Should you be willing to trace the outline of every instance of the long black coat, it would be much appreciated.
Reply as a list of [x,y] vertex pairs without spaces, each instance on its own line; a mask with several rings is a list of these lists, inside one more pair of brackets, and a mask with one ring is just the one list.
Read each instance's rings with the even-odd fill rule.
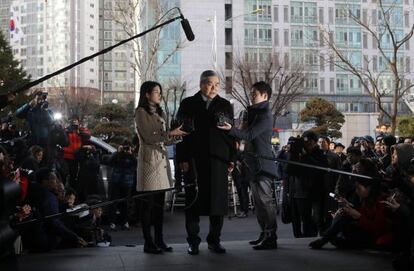
[[176,155],[177,162],[189,162],[192,169],[193,175],[198,185],[198,196],[195,200],[195,188],[186,189],[186,201],[187,205],[193,203],[188,211],[200,215],[226,215],[228,207],[228,165],[234,158],[235,153],[234,144],[234,140],[223,131],[217,128],[218,114],[223,113],[228,118],[233,120],[233,112],[231,104],[226,99],[216,96],[210,103],[208,110],[206,108],[206,103],[202,98],[201,92],[197,92],[194,96],[186,98],[182,101],[177,114],[177,119],[192,119],[194,124],[194,131],[189,135],[185,136],[182,142],[177,144]]

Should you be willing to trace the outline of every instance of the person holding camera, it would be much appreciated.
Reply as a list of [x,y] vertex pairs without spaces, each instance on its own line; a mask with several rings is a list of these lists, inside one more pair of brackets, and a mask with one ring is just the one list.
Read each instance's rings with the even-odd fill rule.
[[[316,169],[289,164],[287,170],[289,177],[289,195],[292,200],[292,226],[297,237],[309,237],[316,236],[323,225],[323,215],[322,202],[324,190],[323,188],[324,172]],[[317,144],[318,140],[318,136],[313,130],[308,130],[304,132],[300,138],[290,138],[289,143],[289,160],[315,166],[328,167],[328,162],[326,156]]]
[[68,171],[65,180],[71,187],[75,187],[77,185],[76,183],[78,171],[78,166],[79,168],[78,162],[75,158],[75,152],[80,149],[82,145],[87,144],[90,137],[90,132],[87,128],[81,127],[80,120],[78,116],[72,116],[70,121],[70,125],[66,129],[66,133],[69,141],[69,145],[63,148],[63,157],[66,163]]
[[48,107],[47,97],[47,93],[39,91],[35,93],[35,97],[28,103],[25,104],[21,107],[16,110],[16,117],[26,119],[30,130],[30,135],[29,139],[30,143],[29,146],[36,145],[46,148],[49,134],[49,130],[53,123],[53,113]]
[[187,210],[186,211],[186,222],[187,240],[189,244],[188,253],[193,256],[198,254],[201,240],[199,236],[200,226],[199,228],[200,215],[209,216],[210,222],[209,233],[207,237],[208,247],[211,251],[221,254],[226,252],[225,248],[220,244],[220,237],[223,224],[223,216],[228,212],[228,167],[232,165],[235,154],[234,139],[224,131],[217,128],[217,124],[224,121],[231,122],[233,118],[233,110],[229,101],[218,95],[220,83],[218,74],[211,70],[205,70],[200,77],[200,91],[194,95],[183,100],[177,114],[178,119],[183,121],[184,131],[192,132],[177,145],[176,158],[179,168],[186,176],[186,182],[195,181],[197,185],[185,188]]
[[[146,81],[141,85],[139,102],[135,112],[135,122],[140,146],[138,152],[137,175],[137,180],[136,191],[145,193],[142,199],[140,212],[143,234],[145,240],[144,247],[144,253],[159,254],[163,252],[171,252],[172,248],[165,244],[163,237],[163,217],[165,198],[165,191],[161,191],[172,187],[172,180],[166,145],[175,143],[179,137],[185,136],[187,133],[181,130],[181,126],[173,130],[167,131],[166,117],[161,107],[162,88],[159,83],[152,81]],[[151,225],[154,225],[154,240],[151,233]],[[156,193],[153,191],[160,191]]]
[[276,175],[277,168],[275,162],[268,159],[273,157],[271,141],[273,122],[269,102],[272,92],[270,85],[262,81],[255,83],[252,87],[251,96],[252,106],[248,107],[248,123],[246,129],[240,130],[235,128],[230,124],[226,122],[217,128],[229,131],[228,134],[236,138],[245,140],[249,143],[246,147],[246,162],[250,171],[254,176],[250,183],[257,219],[261,229],[261,233],[258,240],[250,242],[256,250],[277,249],[277,237],[276,232],[277,228],[275,203],[273,198],[274,182]]
[[[131,196],[134,182],[137,160],[133,154],[131,145],[129,142],[125,142],[118,147],[118,151],[111,155],[108,163],[112,168],[112,173],[109,184],[110,200],[114,200],[120,198],[127,198]],[[119,220],[120,224],[124,229],[128,230],[130,229],[128,221],[128,201],[124,201],[117,204],[112,205],[110,209],[110,228],[115,231],[116,227],[116,210],[118,209],[120,213]]]

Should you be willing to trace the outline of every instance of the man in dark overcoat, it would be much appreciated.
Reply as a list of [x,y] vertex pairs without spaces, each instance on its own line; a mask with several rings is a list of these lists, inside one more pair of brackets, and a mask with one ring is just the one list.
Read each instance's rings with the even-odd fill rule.
[[194,95],[183,100],[177,114],[177,118],[183,122],[183,130],[191,133],[177,145],[176,158],[180,170],[188,176],[194,176],[186,179],[192,179],[196,185],[186,189],[186,220],[187,240],[189,244],[188,253],[195,256],[199,251],[198,247],[201,240],[199,236],[199,216],[210,216],[210,228],[207,240],[209,249],[217,253],[226,253],[225,249],[220,245],[220,237],[223,224],[223,216],[227,213],[228,205],[228,168],[234,158],[235,151],[234,146],[234,140],[223,131],[217,128],[218,121],[225,119],[233,121],[233,110],[229,101],[218,95],[220,82],[218,74],[210,69],[202,73],[200,79],[200,91]]

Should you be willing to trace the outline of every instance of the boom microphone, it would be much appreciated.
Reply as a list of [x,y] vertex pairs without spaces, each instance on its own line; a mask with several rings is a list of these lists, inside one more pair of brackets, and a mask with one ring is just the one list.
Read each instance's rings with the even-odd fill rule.
[[195,38],[194,34],[191,28],[189,21],[186,19],[185,19],[183,14],[179,8],[177,8],[180,14],[181,19],[181,23],[183,30],[185,33],[186,37],[189,41],[193,41]]
[[189,41],[193,41],[195,38],[194,34],[192,30],[188,20],[186,19],[182,19],[181,22],[181,24],[186,36]]

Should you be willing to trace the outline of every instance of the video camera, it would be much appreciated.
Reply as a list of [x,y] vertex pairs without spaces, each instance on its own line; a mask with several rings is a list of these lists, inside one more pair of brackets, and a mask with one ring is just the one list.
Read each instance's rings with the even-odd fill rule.
[[290,150],[291,154],[297,156],[301,153],[304,148],[304,139],[301,137],[290,137],[287,144],[290,146]]

